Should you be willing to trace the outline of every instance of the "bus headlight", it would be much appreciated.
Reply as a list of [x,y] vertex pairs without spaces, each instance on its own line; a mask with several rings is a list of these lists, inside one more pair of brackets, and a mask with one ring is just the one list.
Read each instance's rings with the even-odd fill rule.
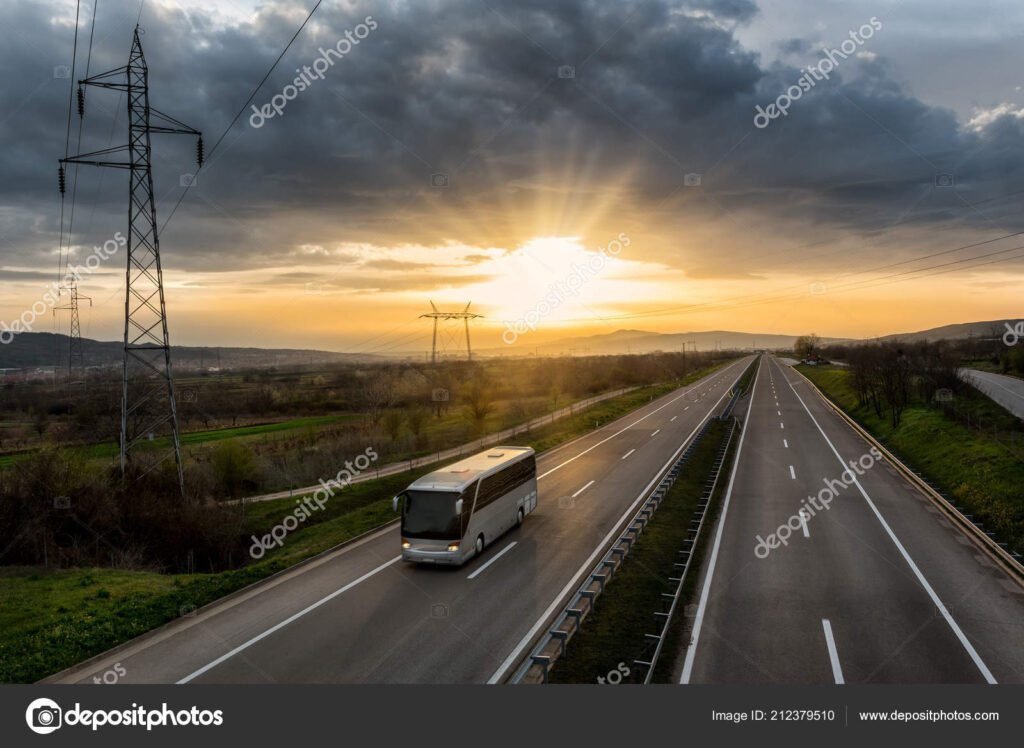
[[401,547],[404,549],[408,549],[412,546],[409,540],[403,538],[401,543]]
[[447,546],[447,550],[450,552],[455,552],[459,550],[459,543],[455,542],[457,543],[452,543]]

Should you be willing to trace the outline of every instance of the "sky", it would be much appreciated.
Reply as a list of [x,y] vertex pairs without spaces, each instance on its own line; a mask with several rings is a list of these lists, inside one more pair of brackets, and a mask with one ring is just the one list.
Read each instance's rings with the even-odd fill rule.
[[[1024,147],[1024,6],[1018,2],[754,0],[446,0],[324,2],[266,81],[255,89],[313,6],[312,0],[144,0],[141,19],[152,106],[204,132],[208,161],[196,175],[194,137],[153,134],[153,170],[171,340],[182,345],[250,345],[391,353],[429,348],[431,302],[444,311],[474,310],[474,348],[527,347],[570,336],[633,329],[674,332],[711,329],[863,338],[967,321],[1020,317],[1024,261]],[[76,1],[2,0],[0,60],[5,73],[0,137],[0,326],[26,314],[56,280],[62,255],[76,266],[127,227],[127,173],[122,170],[72,166],[63,211],[55,174],[59,157],[126,142],[126,102],[116,90],[87,89],[84,120],[68,113]],[[93,2],[81,1],[75,79],[125,65],[139,0],[98,0],[91,46]],[[123,328],[124,249],[82,275],[82,332],[89,338],[117,340]],[[31,319],[36,331],[67,331],[67,312],[47,310]],[[442,326],[445,342],[460,328]]]

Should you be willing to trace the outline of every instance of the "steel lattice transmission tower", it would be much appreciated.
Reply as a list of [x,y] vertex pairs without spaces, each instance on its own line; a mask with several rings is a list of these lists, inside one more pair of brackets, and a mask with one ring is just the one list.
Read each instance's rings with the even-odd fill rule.
[[469,320],[483,317],[483,315],[469,312],[471,302],[467,303],[465,309],[459,312],[440,312],[431,300],[432,313],[420,315],[420,318],[428,318],[433,320],[433,333],[431,363],[437,363],[438,323],[442,320],[464,320],[466,347],[468,360],[472,361],[472,352],[470,339]]
[[[61,185],[64,185],[63,163],[96,165],[130,170],[129,187],[127,258],[120,460],[122,474],[127,472],[139,444],[161,435],[168,437],[173,450],[179,486],[184,494],[184,480],[158,236],[151,163],[151,134],[184,134],[198,136],[197,159],[200,167],[204,159],[201,132],[151,107],[149,101],[148,69],[140,40],[140,30],[136,26],[128,65],[79,81],[79,114],[84,114],[84,85],[116,90],[126,93],[129,123],[127,144],[61,160]],[[114,160],[119,153],[128,160]]]
[[70,311],[70,317],[68,364],[68,383],[73,382],[75,373],[80,372],[84,382],[85,374],[85,367],[81,336],[79,309],[79,300],[88,300],[91,307],[92,301],[91,297],[80,295],[76,284],[72,282],[66,289],[69,295],[69,301],[67,305],[54,308],[54,316],[59,311]]

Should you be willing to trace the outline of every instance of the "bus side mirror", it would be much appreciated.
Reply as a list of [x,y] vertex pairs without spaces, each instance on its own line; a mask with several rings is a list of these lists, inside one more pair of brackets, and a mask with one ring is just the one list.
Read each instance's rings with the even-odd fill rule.
[[393,511],[398,513],[399,509],[399,495],[398,497],[397,495],[393,497],[392,503]]
[[463,508],[463,499],[459,498],[455,503],[455,514],[458,516],[462,514]]

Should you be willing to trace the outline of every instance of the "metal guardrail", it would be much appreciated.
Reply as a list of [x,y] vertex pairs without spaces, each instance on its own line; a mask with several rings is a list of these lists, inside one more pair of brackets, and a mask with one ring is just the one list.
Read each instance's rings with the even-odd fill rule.
[[[565,653],[569,642],[581,628],[583,622],[594,609],[595,602],[625,560],[660,504],[666,496],[710,427],[710,419],[701,428],[640,508],[626,524],[625,528],[600,561],[585,579],[547,631],[509,681],[509,683],[546,683],[552,664]],[[696,529],[698,533],[703,520],[703,514]],[[735,427],[735,422],[730,432],[730,441]],[[716,467],[720,470],[720,462],[716,458]]]
[[[679,551],[679,559],[673,566],[680,571],[674,576],[669,577],[669,582],[677,584],[673,593],[661,593],[661,610],[654,612],[655,623],[660,623],[660,627],[656,633],[646,635],[646,647],[640,658],[634,659],[634,663],[637,667],[645,669],[644,685],[650,684],[675,612],[678,606],[691,564],[695,557],[695,551],[707,518],[710,503],[717,489],[726,457],[731,446],[737,425],[738,419],[732,418],[729,430],[715,457],[711,476],[706,481],[688,530],[687,535],[683,542],[683,549]],[[720,420],[730,420],[724,413]]]
[[[738,379],[730,391],[730,399],[722,413],[719,420],[726,420],[730,417],[735,406],[739,400],[743,397],[747,390],[747,386],[741,386]],[[749,369],[757,364],[757,358],[755,358],[741,377],[745,375]]]
[[722,413],[720,420],[727,420],[731,415],[735,405],[744,394],[744,389],[737,386],[732,387],[730,399]]
[[1016,550],[1011,550],[1006,543],[997,542],[995,534],[985,530],[983,524],[975,521],[967,508],[959,506],[954,500],[944,494],[921,475],[904,464],[878,440],[831,400],[804,374],[794,369],[811,387],[818,397],[863,439],[877,448],[891,465],[913,485],[926,495],[939,510],[954,522],[959,529],[981,550],[985,552],[1019,584],[1024,587],[1024,556]]

